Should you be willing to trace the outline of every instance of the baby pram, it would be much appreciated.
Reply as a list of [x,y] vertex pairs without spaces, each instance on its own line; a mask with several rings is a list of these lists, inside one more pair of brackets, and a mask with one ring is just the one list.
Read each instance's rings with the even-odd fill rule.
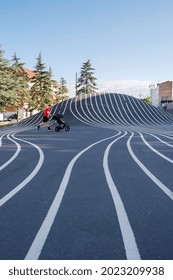
[[64,122],[61,120],[64,116],[62,114],[58,114],[54,115],[52,119],[56,120],[59,125],[55,127],[55,131],[59,132],[61,130],[65,129],[65,131],[69,131],[70,129],[70,127],[68,123],[66,122]]

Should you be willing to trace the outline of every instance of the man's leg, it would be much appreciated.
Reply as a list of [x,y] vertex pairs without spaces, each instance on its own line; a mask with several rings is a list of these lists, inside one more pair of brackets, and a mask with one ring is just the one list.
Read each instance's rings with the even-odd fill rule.
[[50,122],[49,121],[47,122],[48,130],[51,130],[50,126]]

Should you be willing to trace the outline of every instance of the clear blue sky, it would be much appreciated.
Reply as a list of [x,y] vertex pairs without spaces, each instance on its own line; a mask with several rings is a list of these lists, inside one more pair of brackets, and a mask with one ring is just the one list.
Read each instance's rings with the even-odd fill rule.
[[5,57],[11,58],[15,51],[27,68],[33,69],[36,64],[39,53],[41,50],[43,60],[47,68],[51,67],[53,72],[53,78],[59,81],[61,77],[65,78],[69,87],[74,86],[75,82],[75,73],[80,74],[80,69],[83,63],[90,59],[93,67],[94,67],[98,85],[104,85],[104,81],[108,87],[109,81],[131,80],[150,81],[155,83],[166,80],[173,80],[173,36],[172,32],[173,24],[173,0],[31,0],[27,1],[21,0],[0,0],[0,43],[5,52]]

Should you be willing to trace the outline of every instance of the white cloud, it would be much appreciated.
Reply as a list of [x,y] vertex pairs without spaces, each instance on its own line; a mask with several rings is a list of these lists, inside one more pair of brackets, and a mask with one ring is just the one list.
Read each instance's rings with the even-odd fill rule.
[[150,95],[150,91],[149,86],[151,83],[151,81],[130,80],[129,80],[112,80],[108,81],[100,81],[97,85],[99,89],[99,91],[105,92],[109,92],[120,93],[130,95],[135,97],[142,98],[146,97]]
[[[99,92],[109,92],[125,94],[139,98],[144,98],[150,95],[150,91],[149,86],[151,83],[151,81],[130,80],[99,80],[97,82],[97,86],[99,90]],[[74,97],[75,95],[75,87],[76,86],[72,85],[68,87],[69,89],[69,95],[70,97]]]

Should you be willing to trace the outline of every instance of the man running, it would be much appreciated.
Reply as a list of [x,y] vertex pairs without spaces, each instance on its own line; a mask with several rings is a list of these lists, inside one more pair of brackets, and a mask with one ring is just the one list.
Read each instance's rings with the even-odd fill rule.
[[51,117],[50,110],[51,105],[48,105],[45,110],[44,110],[42,123],[40,123],[37,127],[38,131],[40,127],[40,126],[44,125],[46,123],[48,127],[48,130],[51,130],[50,126],[49,117],[50,115]]

